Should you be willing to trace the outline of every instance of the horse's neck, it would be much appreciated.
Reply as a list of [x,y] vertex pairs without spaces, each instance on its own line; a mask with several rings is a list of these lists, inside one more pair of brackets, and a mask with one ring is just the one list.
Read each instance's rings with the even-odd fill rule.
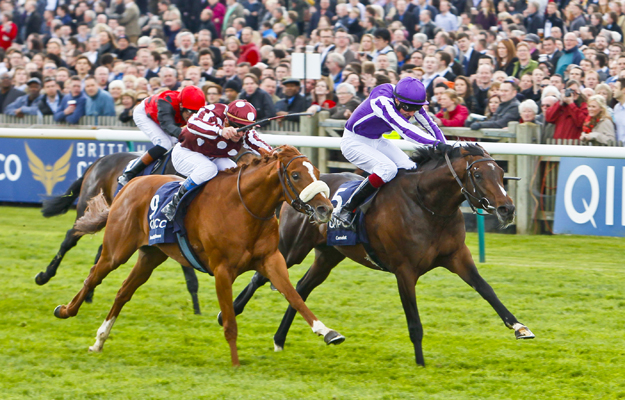
[[[240,202],[238,191],[239,190],[247,207],[255,214],[259,216],[271,215],[282,199],[283,194],[277,170],[275,162],[264,163],[257,166],[247,167],[242,171],[238,188],[234,191],[237,202]],[[238,176],[238,171],[234,177],[236,183]]]
[[[443,214],[449,214],[459,207],[464,200],[460,187],[452,175],[447,165],[445,163],[435,169],[406,173],[402,177],[405,181],[403,186],[410,197],[418,203],[422,203],[431,210]],[[459,168],[456,172],[462,181],[464,177],[464,170]]]

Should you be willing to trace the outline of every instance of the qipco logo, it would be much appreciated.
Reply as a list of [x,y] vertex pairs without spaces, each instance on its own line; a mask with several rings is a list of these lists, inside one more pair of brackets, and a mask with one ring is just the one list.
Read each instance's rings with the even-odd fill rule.
[[16,154],[11,154],[7,156],[0,154],[0,181],[7,179],[10,181],[16,181],[20,178],[22,171],[22,164],[20,159]]
[[[580,165],[573,170],[566,182],[564,194],[564,204],[566,212],[570,219],[577,224],[583,224],[590,222],[594,228],[598,228],[594,217],[600,204],[600,197],[601,193],[599,180],[594,170],[589,165]],[[614,225],[615,179],[615,166],[607,166],[605,198],[605,225],[609,226]],[[583,178],[587,179],[590,185],[590,192],[586,192],[579,196],[579,190],[577,191],[578,197],[582,198],[583,210],[578,210],[573,203],[573,192],[576,182]],[[625,224],[625,214],[622,218]],[[625,176],[625,166],[623,172]]]

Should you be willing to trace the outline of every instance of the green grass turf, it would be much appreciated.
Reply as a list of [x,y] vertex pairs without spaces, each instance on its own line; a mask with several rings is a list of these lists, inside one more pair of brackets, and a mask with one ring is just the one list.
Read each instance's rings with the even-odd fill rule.
[[[345,262],[335,269],[326,283],[312,293],[308,306],[323,322],[348,337],[341,346],[326,346],[297,315],[283,353],[273,353],[272,337],[288,304],[281,295],[263,286],[238,320],[241,368],[231,369],[228,346],[215,319],[218,309],[212,277],[201,275],[200,296],[203,316],[194,316],[179,266],[170,261],[160,266],[122,312],[101,355],[86,352],[113,302],[115,294],[131,268],[128,264],[117,269],[97,289],[93,304],[85,304],[76,318],[57,320],[52,313],[57,304],[67,304],[82,286],[102,236],[85,237],[65,258],[57,276],[43,287],[35,285],[34,276],[48,264],[73,221],[74,213],[50,219],[41,218],[38,209],[0,207],[0,316],[0,399],[38,398],[49,399],[251,399],[255,398],[280,399],[605,399],[625,398],[625,270],[623,266],[623,238],[487,235],[487,262],[478,268],[508,308],[538,336],[534,341],[517,341],[486,302],[456,276],[440,268],[421,278],[416,290],[425,334],[423,344],[427,368],[416,367],[394,276]],[[295,284],[313,259],[309,255],[305,266],[293,267],[290,277]],[[251,278],[251,272],[238,279],[234,287],[237,294]],[[467,240],[477,259],[477,236],[471,233]]]

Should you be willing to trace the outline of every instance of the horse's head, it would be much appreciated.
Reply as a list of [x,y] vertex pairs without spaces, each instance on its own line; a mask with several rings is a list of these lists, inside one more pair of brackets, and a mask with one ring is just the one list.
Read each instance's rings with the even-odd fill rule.
[[300,212],[304,213],[319,223],[329,222],[332,214],[333,208],[329,198],[330,194],[330,190],[326,183],[319,179],[319,170],[311,163],[309,159],[292,146],[281,146],[275,150],[278,160],[278,173],[283,189],[286,201],[295,209]]
[[474,207],[481,208],[491,214],[495,214],[503,227],[506,227],[513,222],[515,213],[515,207],[512,200],[505,191],[503,185],[504,172],[483,148],[478,145],[460,146],[461,156],[467,160],[464,182],[468,199]]

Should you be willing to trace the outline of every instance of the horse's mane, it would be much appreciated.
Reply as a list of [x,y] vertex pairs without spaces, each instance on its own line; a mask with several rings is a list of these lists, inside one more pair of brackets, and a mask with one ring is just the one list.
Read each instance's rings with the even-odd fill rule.
[[257,166],[262,163],[268,163],[278,158],[278,154],[288,156],[289,153],[293,153],[294,156],[301,154],[293,146],[283,145],[273,149],[277,151],[265,155],[261,155],[260,157],[254,157],[249,162],[242,164],[238,165],[235,167],[227,169],[220,172],[225,173],[238,173],[240,169],[249,167],[253,167]]
[[[417,165],[421,166],[430,162],[437,162],[436,166],[444,162],[444,153],[432,146],[425,146],[417,149],[410,157]],[[452,160],[462,157],[461,149],[464,149],[469,155],[484,156],[484,149],[476,144],[467,144],[462,146],[455,146],[452,150],[448,152],[451,161]]]

